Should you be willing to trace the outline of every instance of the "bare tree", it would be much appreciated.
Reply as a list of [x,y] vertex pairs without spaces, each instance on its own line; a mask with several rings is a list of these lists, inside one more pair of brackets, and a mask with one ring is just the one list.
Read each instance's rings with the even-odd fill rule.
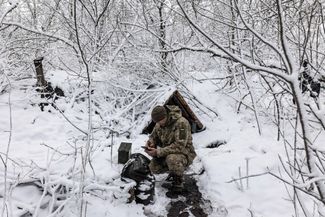
[[[217,57],[232,60],[234,64],[239,63],[251,72],[259,73],[262,76],[275,77],[278,82],[284,82],[290,89],[288,90],[294,99],[295,105],[290,105],[297,109],[298,118],[300,125],[299,135],[301,135],[301,140],[306,159],[303,164],[308,170],[309,175],[307,176],[303,173],[298,174],[304,179],[312,180],[316,187],[316,192],[310,194],[317,194],[319,211],[324,204],[325,188],[322,177],[324,172],[321,168],[322,160],[318,157],[319,151],[312,146],[314,146],[312,133],[313,129],[310,126],[309,119],[317,113],[322,111],[317,108],[314,114],[309,111],[310,102],[306,102],[300,91],[298,78],[300,71],[301,61],[308,52],[314,53],[313,45],[306,46],[319,37],[312,37],[310,33],[319,28],[312,27],[312,25],[320,26],[313,22],[314,17],[321,16],[321,6],[318,1],[310,1],[310,7],[302,4],[283,2],[280,0],[267,2],[261,1],[251,1],[237,2],[236,0],[232,6],[222,1],[217,1],[222,5],[227,5],[232,12],[229,16],[234,16],[234,12],[240,19],[240,23],[236,27],[237,31],[241,33],[241,37],[237,38],[233,37],[237,46],[234,47],[234,42],[229,46],[209,32],[202,23],[202,19],[198,19],[192,14],[198,14],[197,11],[201,11],[201,15],[204,8],[197,8],[194,13],[187,10],[186,4],[182,1],[176,0],[183,15],[188,20],[189,24],[200,36],[202,41],[207,41],[205,45],[198,48],[194,47],[184,46],[183,49],[204,51],[212,54]],[[303,36],[299,35],[301,31],[301,25],[294,24],[295,20],[294,14],[300,11],[311,10],[312,15],[301,18],[299,22],[307,25],[307,32],[305,29]],[[226,28],[234,29],[234,25],[225,24]],[[234,50],[242,50],[241,54],[235,53]],[[298,56],[295,52],[297,50],[302,50]],[[318,119],[319,123],[323,126],[323,121]],[[320,54],[319,52],[320,46],[318,46],[318,59]],[[297,38],[299,42],[303,39],[303,43],[297,43]],[[211,22],[211,17],[206,20]],[[321,212],[319,216],[325,216]],[[297,167],[296,171],[301,171]],[[266,24],[268,29],[264,28]],[[301,202],[301,198],[297,200]]]

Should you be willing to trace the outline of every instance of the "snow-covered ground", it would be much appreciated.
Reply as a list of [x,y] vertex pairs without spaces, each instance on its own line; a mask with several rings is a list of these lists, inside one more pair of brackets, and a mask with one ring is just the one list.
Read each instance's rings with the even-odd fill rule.
[[[291,192],[290,186],[287,190],[283,183],[270,175],[263,175],[235,181],[232,180],[248,175],[261,174],[269,170],[277,172],[280,167],[279,156],[285,156],[283,141],[276,141],[277,129],[271,121],[261,115],[262,136],[259,135],[253,113],[248,111],[237,114],[232,99],[216,91],[214,86],[209,81],[202,84],[190,83],[190,88],[197,97],[208,106],[218,112],[219,117],[209,117],[197,111],[199,117],[206,127],[205,131],[193,135],[195,147],[199,158],[195,162],[194,169],[202,164],[206,172],[197,177],[199,187],[205,199],[211,201],[213,211],[209,210],[210,216],[249,217],[269,216],[267,217],[290,216],[295,212],[289,198],[287,191]],[[87,131],[87,114],[81,113],[76,109],[71,109],[71,99],[60,99],[58,103],[59,107],[64,109],[64,115],[52,108],[46,106],[46,112],[41,112],[37,104],[37,97],[31,87],[33,80],[23,81],[11,83],[12,135],[9,148],[8,182],[13,186],[19,182],[27,182],[31,177],[45,180],[52,185],[60,183],[68,186],[75,187],[79,180],[78,172],[80,168],[80,159],[73,159],[75,147],[82,147],[86,142],[85,136],[79,129]],[[119,187],[119,175],[123,166],[117,164],[117,152],[118,144],[122,141],[132,141],[132,152],[143,152],[140,147],[147,139],[147,135],[133,135],[128,139],[122,136],[114,138],[113,155],[111,160],[111,138],[107,139],[108,132],[96,131],[94,135],[92,158],[92,168],[87,168],[86,181],[86,188],[98,189],[95,194],[86,194],[87,204],[87,216],[166,216],[166,205],[171,201],[164,196],[164,189],[156,189],[155,203],[147,206],[131,203],[125,203],[126,196]],[[17,188],[11,191],[8,200],[12,205],[8,208],[17,216],[27,210],[33,212],[37,209],[38,216],[48,216],[49,209],[37,208],[40,204],[44,204],[46,200],[50,200],[50,196],[41,194],[34,185]],[[8,99],[9,94],[6,92],[0,95],[0,151],[4,160],[10,133],[10,117]],[[63,204],[55,204],[65,206],[63,216],[73,216],[78,214],[78,207],[76,201],[77,196],[72,192]],[[226,144],[214,149],[205,148],[208,144],[217,140],[225,140]],[[0,164],[2,177],[1,184],[1,195],[3,195],[4,165]],[[55,82],[68,89],[68,85],[64,80]],[[158,181],[162,180],[165,176],[157,176]],[[71,121],[78,129],[70,124],[67,119]],[[1,199],[0,206],[3,204]]]
[[[204,196],[211,201],[214,206],[214,213],[210,216],[218,216],[218,212],[222,212],[226,208],[228,212],[228,216],[234,217],[241,216],[252,216],[251,212],[256,216],[290,216],[293,211],[292,204],[284,199],[288,197],[282,182],[272,177],[265,175],[229,182],[240,177],[265,173],[268,168],[272,170],[277,170],[279,163],[278,154],[284,153],[284,148],[282,143],[276,141],[276,128],[266,120],[262,120],[262,136],[259,135],[255,120],[252,114],[237,114],[234,108],[229,102],[225,96],[211,92],[204,102],[217,109],[219,114],[219,118],[213,121],[205,120],[207,130],[198,134],[194,135],[198,155],[202,161],[207,172],[199,178],[199,183]],[[227,143],[215,149],[208,149],[204,147],[214,140],[225,140]],[[209,93],[209,91],[200,87],[203,92]]]

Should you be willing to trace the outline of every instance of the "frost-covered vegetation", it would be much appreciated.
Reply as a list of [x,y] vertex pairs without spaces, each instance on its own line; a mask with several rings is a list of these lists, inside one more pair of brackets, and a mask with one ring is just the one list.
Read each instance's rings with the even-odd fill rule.
[[[1,179],[0,198],[1,216],[93,216],[123,216],[164,216],[166,212],[161,210],[167,199],[158,199],[156,204],[143,211],[140,205],[126,205],[127,191],[120,191],[119,175],[121,166],[116,164],[117,146],[121,141],[127,140],[133,142],[133,151],[139,151],[146,137],[139,134],[150,120],[149,113],[154,105],[163,103],[176,88],[181,92],[191,107],[207,127],[207,131],[194,135],[197,151],[208,174],[197,178],[204,196],[212,202],[211,216],[270,216],[278,208],[280,214],[289,216],[325,216],[324,148],[325,136],[325,72],[324,68],[325,52],[324,2],[315,0],[299,1],[266,1],[206,0],[202,1],[164,0],[141,1],[137,0],[30,0],[20,1],[0,0],[0,135]],[[46,80],[54,87],[59,87],[65,94],[60,97],[45,97],[36,85],[36,75],[33,60],[44,56],[43,65]],[[256,208],[259,196],[265,200],[286,197],[287,201],[276,202],[276,208],[267,206]],[[207,145],[216,140],[225,140],[227,144],[217,149],[204,149]],[[279,180],[282,185],[277,184],[273,195],[267,198],[269,191],[260,190]],[[223,168],[220,164],[227,164],[224,174],[216,173]],[[247,202],[233,202],[236,196]],[[253,186],[254,179],[262,179]],[[263,162],[263,155],[269,161]],[[45,106],[42,113],[40,105]],[[242,186],[245,179],[247,187]]]

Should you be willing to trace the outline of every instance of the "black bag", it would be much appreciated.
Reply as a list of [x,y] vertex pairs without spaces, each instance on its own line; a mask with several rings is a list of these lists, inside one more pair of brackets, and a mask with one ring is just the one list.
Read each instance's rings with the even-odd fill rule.
[[137,182],[137,183],[144,180],[149,176],[152,176],[149,166],[150,161],[147,157],[140,153],[135,153],[130,156],[130,158],[125,164],[122,171],[121,175],[122,179],[124,178],[128,178],[133,180]]
[[134,197],[135,195],[135,201],[142,204],[147,205],[150,203],[153,203],[154,197],[155,179],[150,170],[149,167],[150,160],[145,156],[144,155],[139,153],[136,153],[131,155],[129,160],[126,163],[123,168],[121,175],[121,179],[125,181],[126,181],[125,178],[131,179],[135,181],[137,184],[135,188]]

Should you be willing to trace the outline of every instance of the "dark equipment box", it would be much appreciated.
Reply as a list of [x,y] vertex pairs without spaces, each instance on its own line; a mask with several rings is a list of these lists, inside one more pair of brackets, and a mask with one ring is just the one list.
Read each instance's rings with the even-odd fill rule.
[[129,160],[131,153],[131,151],[132,143],[122,142],[119,147],[118,152],[118,163],[120,164],[124,164]]

